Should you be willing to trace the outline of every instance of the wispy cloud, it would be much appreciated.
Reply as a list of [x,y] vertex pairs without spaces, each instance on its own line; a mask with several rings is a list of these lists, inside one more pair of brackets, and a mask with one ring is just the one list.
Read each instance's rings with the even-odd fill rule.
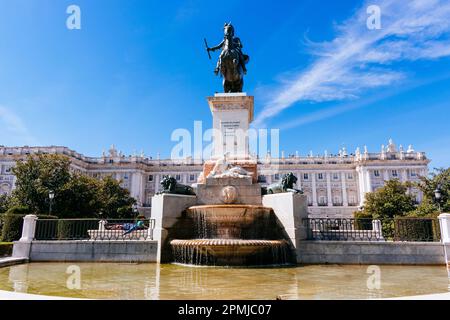
[[[394,63],[401,61],[413,61],[421,59],[436,59],[450,55],[450,2],[446,0],[415,0],[411,1],[395,0],[368,1],[349,19],[336,27],[337,36],[332,40],[327,42],[318,43],[308,42],[307,47],[316,58],[310,67],[284,80],[278,87],[274,89],[274,93],[255,120],[254,126],[262,126],[267,120],[299,102],[316,102],[335,101],[358,98],[361,93],[369,89],[394,84],[406,78],[406,72],[394,70]],[[368,16],[366,10],[368,6],[374,4],[381,7],[382,28],[378,30],[369,30],[366,23]]]
[[0,136],[0,145],[4,144],[27,145],[36,145],[37,143],[36,139],[31,135],[28,129],[25,125],[21,118],[12,111],[5,107],[0,105],[0,126],[2,129],[2,133]]

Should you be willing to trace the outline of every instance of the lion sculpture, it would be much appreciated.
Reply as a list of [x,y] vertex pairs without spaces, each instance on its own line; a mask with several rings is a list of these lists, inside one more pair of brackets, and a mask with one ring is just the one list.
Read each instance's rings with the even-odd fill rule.
[[180,184],[179,184],[175,178],[169,175],[170,176],[163,176],[163,178],[160,183],[163,189],[162,191],[158,192],[158,194],[171,194],[190,195],[195,195],[194,189],[191,187],[186,185]]

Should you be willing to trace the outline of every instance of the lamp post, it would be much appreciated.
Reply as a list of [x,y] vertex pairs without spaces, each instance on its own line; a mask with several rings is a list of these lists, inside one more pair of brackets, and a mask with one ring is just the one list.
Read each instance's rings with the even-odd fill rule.
[[441,208],[440,201],[442,196],[441,191],[441,187],[439,183],[434,191],[435,198],[438,205],[439,214],[440,212],[441,214]]
[[55,195],[53,191],[50,191],[49,194],[49,215],[51,215],[52,211],[52,203]]
[[132,209],[133,213],[135,216],[136,219],[139,213],[137,208],[138,208],[137,204],[136,203],[132,205]]

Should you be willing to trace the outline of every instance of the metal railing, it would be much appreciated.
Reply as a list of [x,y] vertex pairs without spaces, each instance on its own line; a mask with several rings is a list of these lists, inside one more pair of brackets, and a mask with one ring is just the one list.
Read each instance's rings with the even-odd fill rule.
[[440,242],[440,231],[438,219],[430,218],[421,218],[404,217],[400,218],[379,220],[358,218],[354,219],[338,218],[313,218],[303,219],[303,223],[307,230],[307,240],[354,241],[384,241],[388,240],[392,241],[435,242]]
[[36,223],[35,240],[82,240],[101,241],[124,240],[153,240],[153,231],[155,224],[155,219],[65,219],[38,219]]
[[394,226],[393,241],[414,241],[435,242],[439,242],[441,239],[439,220],[436,218],[426,218],[404,217],[394,219]]

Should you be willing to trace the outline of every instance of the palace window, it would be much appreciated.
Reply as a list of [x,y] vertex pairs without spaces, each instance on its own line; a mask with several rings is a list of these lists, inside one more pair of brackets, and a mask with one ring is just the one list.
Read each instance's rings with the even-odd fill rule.
[[356,197],[354,195],[350,195],[348,198],[349,205],[356,205]]
[[149,175],[148,177],[148,181],[151,182],[153,182],[153,175]]
[[128,174],[124,174],[124,180],[128,180],[128,176],[129,178]]
[[319,205],[326,205],[326,197],[324,196],[319,196]]
[[347,177],[349,180],[353,180],[353,173],[349,173],[348,172]]
[[379,170],[374,170],[374,175],[375,177],[379,177],[380,175],[380,174]]
[[267,181],[267,180],[265,175],[259,175],[258,178],[258,182],[261,183],[266,183]]
[[180,174],[176,174],[175,177],[177,181],[180,181],[181,179],[181,175]]
[[341,197],[338,196],[334,196],[333,200],[333,204],[336,205],[341,205]]
[[194,174],[190,174],[189,179],[190,181],[194,181],[195,179],[195,175]]
[[305,180],[309,180],[309,174],[305,173],[303,175],[303,179]]
[[319,180],[323,180],[323,173],[318,173],[318,178]]
[[10,173],[11,171],[11,167],[10,166],[6,166],[5,169],[5,173]]
[[333,180],[338,180],[339,178],[339,177],[338,173],[333,173]]
[[398,174],[397,170],[392,170],[392,175],[393,177],[397,177],[398,175]]
[[274,176],[274,180],[277,181],[281,178],[280,177],[279,174],[275,174]]
[[416,177],[417,175],[416,171],[415,170],[411,170],[410,173],[411,177]]

